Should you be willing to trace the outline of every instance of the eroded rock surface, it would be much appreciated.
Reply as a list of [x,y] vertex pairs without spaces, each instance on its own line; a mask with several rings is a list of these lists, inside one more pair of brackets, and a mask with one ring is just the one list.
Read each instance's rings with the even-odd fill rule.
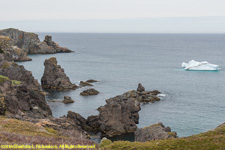
[[135,141],[142,142],[150,141],[155,140],[165,139],[172,138],[177,138],[177,133],[175,132],[171,132],[171,131],[170,127],[165,127],[161,122],[156,124],[155,124],[148,127],[137,129],[137,131],[135,131]]
[[65,73],[63,67],[62,69],[60,65],[57,65],[57,61],[55,57],[53,57],[49,59],[46,59],[44,63],[45,67],[44,73],[41,79],[41,83],[43,88],[49,90],[58,90],[56,91],[64,90],[75,89],[78,87],[74,84],[72,84],[69,78]]
[[13,62],[9,62],[5,61],[2,63],[1,61],[0,70],[0,91],[1,95],[0,96],[2,101],[1,101],[3,105],[0,107],[3,108],[4,106],[4,111],[1,111],[1,114],[6,116],[20,119],[31,118],[44,118],[51,117],[51,111],[45,100],[45,96],[42,93],[40,89],[40,85],[38,84],[37,80],[34,79],[30,71],[25,70],[23,66],[20,66]]
[[0,35],[0,53],[3,53],[4,54],[4,58],[1,58],[1,60],[5,60],[12,61],[12,60],[17,61],[31,61],[32,59],[28,57],[26,52],[21,50],[21,49],[16,46],[13,46],[13,42],[12,39],[6,36],[4,36]]
[[0,30],[0,35],[2,35],[7,36],[11,38],[13,42],[13,45],[16,46],[21,49],[27,53],[32,54],[45,54],[49,53],[66,52],[72,52],[72,51],[66,48],[61,47],[56,43],[53,41],[52,41],[50,36],[46,36],[46,37],[45,41],[41,42],[37,35],[38,34],[21,31],[17,29],[10,28],[8,29]]
[[137,128],[136,124],[138,124],[139,120],[139,116],[138,112],[141,110],[140,105],[141,102],[154,102],[160,100],[156,95],[161,92],[155,91],[145,91],[143,85],[142,87],[140,83],[137,89],[141,89],[140,90],[136,91],[135,90],[127,92],[121,95],[106,100],[106,105],[102,106],[98,108],[99,114],[99,121],[95,123],[100,123],[100,131],[104,134],[108,136],[121,135],[119,134],[134,132]]

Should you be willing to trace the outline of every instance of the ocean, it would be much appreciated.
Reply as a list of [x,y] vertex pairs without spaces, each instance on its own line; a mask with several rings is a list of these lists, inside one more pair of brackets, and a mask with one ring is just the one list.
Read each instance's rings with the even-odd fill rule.
[[[53,36],[53,40],[63,46],[75,51],[75,53],[65,53],[41,55],[28,55],[34,60],[30,62],[24,62],[18,63],[25,66],[26,69],[32,71],[34,77],[40,81],[44,71],[44,60],[54,56],[58,59],[58,64],[62,66],[72,82],[77,84],[81,81],[85,81],[89,79],[95,79],[101,81],[93,84],[93,88],[97,89],[100,93],[98,95],[85,97],[79,96],[80,92],[91,87],[64,92],[50,92],[46,99],[63,99],[63,96],[71,96],[76,102],[68,105],[57,102],[48,102],[55,118],[66,115],[69,110],[79,113],[85,117],[98,114],[97,108],[105,104],[105,100],[123,93],[137,88],[138,83],[142,83],[146,90],[158,90],[167,96],[156,103],[142,104],[141,109],[139,113],[140,117],[138,127],[141,128],[161,121],[166,126],[171,127],[172,131],[176,131],[179,137],[189,136],[210,130],[225,122],[225,63],[225,34],[142,34],[86,33],[38,33],[40,37],[43,41],[44,35],[49,34]],[[221,70],[216,72],[214,71],[184,71],[181,67],[181,62],[189,62],[190,60],[203,61],[207,61],[214,64],[220,65]]]

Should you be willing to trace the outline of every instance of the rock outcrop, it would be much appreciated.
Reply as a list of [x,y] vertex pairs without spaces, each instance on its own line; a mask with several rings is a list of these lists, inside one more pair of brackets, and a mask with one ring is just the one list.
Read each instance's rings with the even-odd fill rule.
[[48,35],[46,35],[45,38],[44,42],[48,44],[47,45],[51,47],[56,50],[56,53],[67,53],[72,52],[72,51],[65,47],[60,47],[57,42],[56,44],[53,40],[52,42],[52,36]]
[[142,142],[150,141],[154,140],[158,140],[172,138],[177,138],[177,133],[175,132],[171,132],[171,131],[170,127],[165,127],[161,122],[156,124],[155,124],[148,127],[142,128],[141,129],[137,129],[137,131],[135,131],[135,141]]
[[95,95],[99,94],[99,91],[96,90],[92,88],[90,89],[85,90],[79,94],[83,96]]
[[125,133],[135,132],[137,128],[136,124],[138,124],[139,120],[139,116],[138,112],[141,110],[140,105],[141,102],[154,102],[160,100],[156,95],[161,92],[157,91],[145,91],[143,86],[139,83],[138,89],[140,89],[139,91],[135,91],[135,90],[127,92],[121,95],[106,100],[106,105],[102,106],[98,108],[99,113],[98,118],[99,118],[98,122],[96,118],[96,120],[91,122],[93,125],[94,121],[96,124],[100,124],[100,131],[107,136],[111,136],[118,135]]
[[134,98],[128,97],[125,95],[121,95],[109,99],[105,101],[107,104],[98,108],[98,110],[100,113],[99,115],[100,129],[102,133],[110,137],[115,135],[119,135],[123,133],[128,133],[136,131],[137,127],[136,124],[138,124],[139,120],[139,116],[138,112],[141,110],[140,105],[140,103]]
[[1,36],[0,34],[0,53],[3,53],[5,57],[0,60],[4,60],[13,61],[11,60],[18,61],[31,61],[32,59],[28,57],[26,52],[22,51],[21,49],[16,46],[13,46],[13,44],[12,39],[6,36]]
[[74,101],[71,97],[67,96],[64,96],[63,104],[64,103],[65,104],[74,103]]
[[1,108],[5,107],[4,108],[4,111],[1,111],[1,114],[10,117],[19,118],[17,119],[36,118],[44,118],[51,117],[51,111],[45,100],[45,96],[42,93],[40,89],[40,85],[38,84],[37,80],[34,79],[30,71],[25,70],[23,66],[20,66],[13,62],[2,61],[4,62],[0,62],[0,89],[2,104]]
[[57,61],[55,57],[53,57],[49,59],[46,59],[44,63],[45,67],[44,73],[42,78],[41,79],[41,83],[43,88],[47,90],[55,90],[59,91],[64,90],[76,89],[78,87],[74,84],[72,84],[70,80],[66,75],[63,68],[62,69],[60,65],[57,65]]
[[66,48],[61,47],[56,43],[53,41],[52,41],[50,36],[46,36],[45,41],[43,42],[40,41],[37,34],[21,31],[17,29],[9,28],[10,29],[0,30],[0,35],[7,36],[11,38],[13,42],[13,45],[18,47],[19,48],[23,51],[30,54],[45,54],[49,53],[66,52],[72,52],[72,51]]

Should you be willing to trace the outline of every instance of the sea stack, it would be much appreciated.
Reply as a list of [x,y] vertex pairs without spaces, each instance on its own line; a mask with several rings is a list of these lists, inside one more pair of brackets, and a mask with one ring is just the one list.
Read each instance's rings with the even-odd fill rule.
[[57,65],[57,61],[55,57],[51,57],[50,59],[46,59],[44,63],[45,68],[43,76],[41,79],[41,83],[43,88],[47,90],[55,90],[60,91],[65,90],[76,89],[77,87],[77,85],[71,83],[71,82],[69,78],[65,73],[63,67],[62,69],[60,65]]

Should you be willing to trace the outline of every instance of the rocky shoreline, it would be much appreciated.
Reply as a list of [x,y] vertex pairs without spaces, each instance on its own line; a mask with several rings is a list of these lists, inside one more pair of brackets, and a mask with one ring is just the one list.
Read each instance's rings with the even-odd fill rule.
[[[37,35],[33,33],[28,33],[14,29],[0,30],[0,37],[1,42],[0,44],[2,53],[0,55],[1,60],[0,63],[0,90],[1,94],[0,109],[0,114],[10,118],[15,118],[20,120],[24,120],[32,122],[39,123],[40,125],[50,127],[56,130],[75,130],[81,133],[84,137],[88,138],[88,133],[101,133],[101,136],[105,136],[110,137],[121,134],[134,132],[138,129],[136,125],[139,121],[139,116],[138,112],[141,110],[140,103],[145,102],[153,102],[161,100],[156,96],[161,92],[157,91],[145,91],[145,88],[139,83],[137,90],[133,90],[106,100],[106,105],[98,107],[99,115],[94,116],[90,116],[86,119],[79,114],[71,111],[69,111],[67,115],[59,118],[54,118],[50,108],[46,102],[44,92],[40,89],[61,91],[66,90],[73,90],[87,86],[94,86],[90,83],[99,82],[92,79],[85,82],[81,81],[79,87],[71,82],[69,78],[65,73],[63,68],[59,65],[55,57],[50,58],[45,60],[44,64],[45,68],[43,76],[41,80],[41,86],[33,76],[31,72],[26,70],[23,66],[17,64],[13,61],[21,60],[21,61],[26,59],[15,59],[14,50],[15,52],[15,45],[24,55],[33,53],[37,54],[44,53],[67,52],[71,52],[70,50],[59,47],[55,42],[53,42],[51,36],[46,36],[44,41],[40,42]],[[82,92],[81,95],[85,96],[98,94],[99,92],[92,88]],[[65,95],[63,102],[67,104],[75,102],[69,97]]]
[[[43,127],[48,127],[60,132],[63,136],[72,135],[77,136],[77,134],[84,139],[90,139],[90,134],[102,137],[112,137],[118,135],[130,133],[134,133],[135,137],[135,141],[143,142],[161,139],[169,139],[178,138],[176,132],[171,132],[170,128],[165,126],[161,123],[156,124],[140,129],[136,126],[139,122],[139,112],[141,109],[141,103],[152,103],[160,101],[159,91],[155,90],[151,91],[147,91],[142,84],[139,83],[137,89],[126,92],[123,94],[105,100],[106,104],[98,108],[99,114],[94,116],[90,116],[86,119],[78,113],[72,111],[68,111],[67,115],[59,118],[54,118],[50,108],[46,101],[44,92],[41,89],[58,91],[71,90],[88,86],[94,86],[91,84],[98,81],[92,79],[85,82],[81,81],[79,86],[73,84],[65,73],[63,68],[58,64],[57,60],[54,56],[44,61],[45,69],[41,80],[41,84],[34,78],[31,72],[26,70],[23,66],[17,64],[16,61],[26,61],[31,60],[26,54],[43,54],[50,53],[73,52],[67,48],[63,48],[53,41],[51,36],[46,36],[44,41],[42,43],[36,34],[23,32],[16,29],[7,29],[5,30],[0,30],[0,115],[8,118],[12,118],[24,121],[29,121]],[[101,94],[100,92],[92,88],[82,92],[81,95],[84,96]],[[63,102],[69,105],[75,101],[70,98],[72,97],[65,96]]]

